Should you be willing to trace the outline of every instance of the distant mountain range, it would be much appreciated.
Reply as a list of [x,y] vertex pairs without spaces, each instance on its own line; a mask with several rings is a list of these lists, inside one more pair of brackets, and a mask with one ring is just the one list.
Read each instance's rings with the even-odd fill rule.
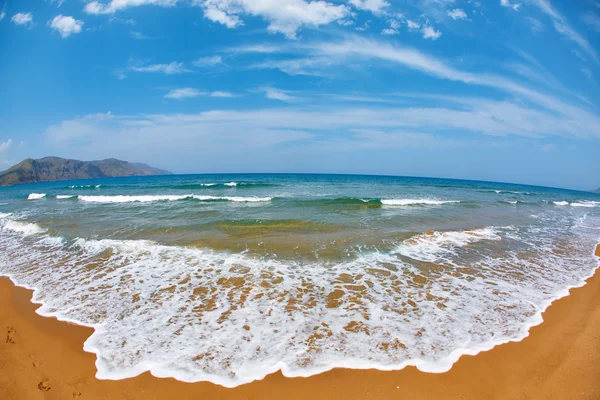
[[155,168],[145,164],[139,163],[131,163],[113,158],[97,161],[88,161],[90,162],[54,157],[47,157],[40,159],[33,159],[29,158],[13,166],[0,174],[0,186],[6,186],[29,183],[53,181],[109,177],[163,175],[171,174],[171,172]]

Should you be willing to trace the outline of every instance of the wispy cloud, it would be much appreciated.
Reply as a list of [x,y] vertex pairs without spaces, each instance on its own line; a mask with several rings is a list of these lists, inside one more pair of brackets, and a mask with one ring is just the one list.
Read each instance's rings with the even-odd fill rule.
[[592,12],[589,12],[584,15],[582,19],[584,23],[585,23],[591,28],[597,32],[600,32],[600,16]]
[[182,100],[188,98],[200,97],[201,96],[208,97],[212,97],[231,98],[236,97],[234,93],[223,91],[217,91],[209,92],[201,91],[197,89],[193,88],[177,88],[179,89],[174,89],[168,92],[164,97],[169,99],[173,99]]
[[85,5],[83,11],[88,14],[96,15],[105,14],[113,14],[118,11],[128,8],[146,5],[152,5],[166,7],[172,7],[177,4],[178,0],[114,0],[104,3],[94,0]]
[[260,88],[260,91],[263,91],[268,99],[277,100],[285,102],[295,102],[299,100],[299,98],[295,96],[290,95],[286,91],[275,88],[270,87]]
[[208,67],[218,65],[223,63],[222,56],[218,55],[213,56],[205,57],[200,58],[193,62],[193,64],[197,67]]
[[154,64],[143,66],[133,66],[129,67],[130,70],[138,72],[155,73],[162,73],[166,75],[171,75],[180,74],[192,71],[186,68],[182,62],[172,62],[168,64]]
[[573,29],[571,27],[564,16],[553,7],[548,0],[531,0],[535,5],[552,19],[553,25],[556,31],[562,35],[567,39],[575,43],[599,64],[600,60],[596,51],[584,37]]
[[369,11],[376,15],[380,15],[384,13],[385,9],[391,5],[387,1],[383,0],[349,0],[349,3],[355,7],[356,9]]
[[514,10],[514,11],[518,11],[521,5],[520,3],[513,2],[510,0],[500,0],[500,4],[501,6],[510,8]]

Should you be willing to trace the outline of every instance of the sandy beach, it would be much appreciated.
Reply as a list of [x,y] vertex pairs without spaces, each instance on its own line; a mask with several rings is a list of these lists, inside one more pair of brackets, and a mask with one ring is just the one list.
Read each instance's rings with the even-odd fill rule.
[[[0,278],[0,321],[4,336],[0,346],[0,398],[16,400],[51,399],[220,399],[294,399],[317,398],[340,399],[443,399],[600,399],[600,273],[589,279],[584,287],[572,289],[570,295],[553,303],[543,315],[544,322],[530,330],[530,335],[521,342],[505,344],[475,356],[463,356],[448,373],[428,374],[411,367],[392,372],[336,369],[310,378],[286,378],[279,373],[271,375],[264,380],[230,389],[207,383],[188,384],[169,379],[158,379],[147,373],[132,379],[117,381],[103,381],[95,378],[95,356],[82,350],[84,341],[92,333],[90,329],[39,316],[35,312],[37,305],[30,303],[31,291],[16,287],[6,278]],[[596,249],[596,255],[600,256],[600,244]]]

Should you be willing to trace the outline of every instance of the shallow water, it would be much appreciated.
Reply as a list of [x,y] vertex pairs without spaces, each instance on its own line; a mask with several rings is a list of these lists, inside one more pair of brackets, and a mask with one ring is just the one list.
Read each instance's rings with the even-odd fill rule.
[[463,354],[488,349],[496,344],[521,339],[551,301],[567,294],[567,288],[581,285],[599,264],[592,251],[600,238],[600,196],[588,193],[520,185],[436,179],[317,175],[190,175],[182,176],[118,178],[39,184],[0,188],[0,274],[8,275],[20,285],[36,289],[35,300],[43,303],[40,313],[96,328],[84,348],[98,354],[98,377],[120,379],[151,370],[153,374],[188,381],[208,380],[229,387],[259,379],[280,368],[286,376],[307,376],[335,367],[395,369],[411,364],[425,371],[445,371]]

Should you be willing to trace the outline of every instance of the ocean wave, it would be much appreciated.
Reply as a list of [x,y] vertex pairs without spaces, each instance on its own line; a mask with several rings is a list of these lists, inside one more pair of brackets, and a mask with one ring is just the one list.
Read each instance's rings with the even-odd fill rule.
[[91,184],[87,185],[71,185],[67,187],[70,189],[97,189],[102,187],[104,185],[100,184]]
[[600,206],[600,202],[596,201],[591,201],[583,200],[585,201],[576,202],[572,202],[570,205],[573,207],[584,207],[591,208]]
[[477,242],[485,240],[492,240],[496,241],[501,240],[501,236],[496,228],[487,227],[482,229],[460,231],[430,232],[417,235],[402,242],[395,250],[395,252],[419,261],[432,262],[438,261],[446,255],[453,254],[455,249]]
[[425,205],[441,205],[455,203],[460,203],[460,201],[454,200],[447,200],[425,199],[385,199],[381,200],[382,205],[398,206],[402,206]]
[[205,189],[228,189],[235,188],[240,189],[249,188],[261,188],[276,187],[280,185],[275,184],[259,182],[245,182],[243,181],[239,182],[231,181],[233,182],[217,183],[192,183],[173,185],[165,186],[165,188],[178,189],[190,190]]
[[78,197],[75,195],[58,195],[57,194],[56,199],[72,199]]
[[36,200],[41,199],[47,196],[45,195],[47,194],[39,193],[32,193],[28,195],[28,200]]
[[47,231],[36,224],[25,222],[11,220],[7,220],[3,222],[2,229],[21,233],[25,236],[40,234]]
[[131,195],[95,196],[78,196],[79,200],[84,202],[101,203],[125,203],[138,202],[145,203],[149,202],[168,201],[192,200],[205,201],[220,201],[243,202],[267,202],[273,199],[270,197],[245,197],[223,196],[203,196],[190,194],[188,195],[141,195],[137,196]]
[[[15,283],[34,289],[34,302],[42,304],[37,313],[94,328],[94,333],[85,341],[84,350],[97,354],[98,379],[124,379],[149,371],[160,377],[172,377],[185,382],[208,381],[228,387],[244,384],[280,370],[286,377],[309,376],[338,367],[396,370],[412,364],[424,372],[445,372],[464,354],[473,355],[502,343],[524,339],[530,327],[542,321],[541,314],[552,301],[568,294],[569,287],[578,286],[596,269],[597,261],[588,248],[596,241],[587,236],[577,237],[567,245],[561,241],[559,253],[552,251],[556,241],[552,233],[538,234],[530,250],[545,249],[532,258],[529,252],[509,251],[490,257],[484,246],[468,246],[473,242],[497,241],[503,230],[491,227],[461,231],[418,234],[401,245],[419,247],[421,255],[428,246],[433,257],[461,248],[469,257],[447,258],[446,262],[428,270],[412,265],[394,253],[370,252],[342,262],[287,261],[244,254],[158,244],[142,240],[78,239],[60,244],[47,234],[24,236],[9,230],[0,232],[0,274],[8,275]],[[527,234],[515,229],[514,235]]]

